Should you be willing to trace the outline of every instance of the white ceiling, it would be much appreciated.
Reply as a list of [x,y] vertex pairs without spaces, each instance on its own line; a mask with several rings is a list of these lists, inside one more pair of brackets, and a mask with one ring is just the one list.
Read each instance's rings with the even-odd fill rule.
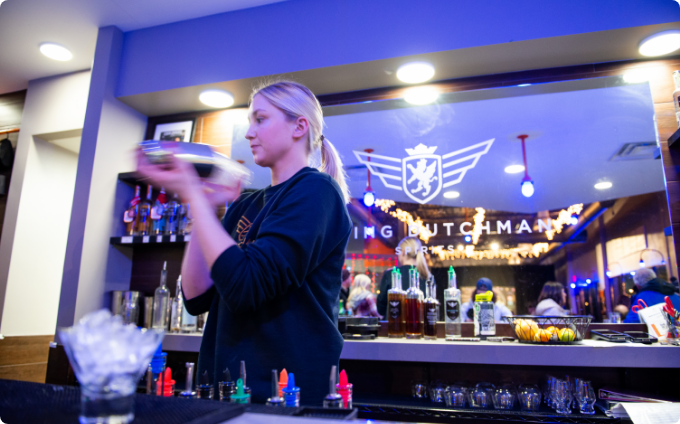
[[[128,31],[268,4],[286,0],[203,0],[197,1],[175,0],[8,0],[0,2],[0,94],[26,89],[29,80],[91,68],[98,28],[113,25],[124,31]],[[61,44],[70,49],[74,56],[71,61],[61,62],[48,59],[39,52],[38,45],[48,41]]]

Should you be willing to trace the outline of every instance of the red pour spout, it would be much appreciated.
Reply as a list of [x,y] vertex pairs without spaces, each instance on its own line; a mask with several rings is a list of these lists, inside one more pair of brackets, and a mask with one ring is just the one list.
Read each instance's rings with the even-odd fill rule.
[[347,375],[345,370],[344,369],[340,372],[339,379],[339,386],[343,387],[347,387],[349,384]]

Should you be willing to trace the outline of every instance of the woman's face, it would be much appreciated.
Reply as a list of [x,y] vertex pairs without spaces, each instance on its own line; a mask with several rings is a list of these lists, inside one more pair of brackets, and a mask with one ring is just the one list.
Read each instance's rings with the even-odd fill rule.
[[307,122],[305,118],[294,120],[289,119],[283,111],[273,105],[264,96],[256,95],[252,101],[249,118],[250,125],[245,137],[249,140],[255,164],[264,167],[271,167],[279,160],[286,157],[290,151],[296,144],[303,143],[302,138],[306,133],[307,127]]

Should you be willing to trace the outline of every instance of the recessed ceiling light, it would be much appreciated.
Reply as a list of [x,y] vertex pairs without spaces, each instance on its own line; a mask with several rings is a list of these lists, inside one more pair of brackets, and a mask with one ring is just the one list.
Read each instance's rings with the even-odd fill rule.
[[680,30],[670,30],[658,33],[646,38],[640,43],[639,52],[644,56],[661,56],[672,52],[680,48]]
[[506,173],[513,174],[523,172],[525,169],[526,168],[522,165],[509,165],[511,166],[507,166],[504,170]]
[[532,85],[529,83],[522,83],[524,84],[519,84],[518,87],[523,87]]
[[629,83],[638,83],[645,82],[650,80],[652,76],[650,70],[642,68],[643,69],[634,69],[626,71],[623,75],[624,82]]
[[52,43],[42,43],[40,46],[40,50],[43,55],[54,60],[61,61],[66,61],[71,60],[73,56],[71,52],[66,48],[58,44]]
[[202,103],[208,106],[218,108],[223,108],[231,106],[234,104],[234,97],[229,93],[222,90],[218,90],[212,89],[201,92],[199,98]]
[[594,185],[594,187],[595,189],[602,190],[608,189],[612,187],[614,185],[610,182],[600,182]]
[[414,87],[406,90],[404,94],[404,100],[410,104],[419,105],[424,105],[432,103],[436,101],[439,95],[439,91],[433,87],[422,86],[424,87]]
[[397,71],[397,78],[403,82],[408,83],[421,83],[429,80],[433,77],[435,72],[434,68],[431,64],[424,62],[413,62],[401,66]]
[[454,199],[459,197],[460,195],[460,193],[456,191],[449,191],[444,193],[444,197],[448,199]]

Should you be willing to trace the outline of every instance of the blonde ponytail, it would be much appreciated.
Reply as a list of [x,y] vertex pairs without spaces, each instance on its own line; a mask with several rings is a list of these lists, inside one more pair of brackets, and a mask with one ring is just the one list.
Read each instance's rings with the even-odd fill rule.
[[416,267],[418,271],[423,278],[427,279],[430,277],[430,273],[426,258],[424,254],[421,249],[417,254],[416,259]]
[[329,174],[336,182],[339,186],[346,204],[349,203],[350,196],[346,180],[346,174],[340,157],[337,151],[333,145],[325,136],[321,135],[321,165],[318,169],[322,172]]
[[252,100],[255,95],[262,95],[271,103],[285,113],[291,120],[302,116],[306,118],[309,124],[308,130],[307,151],[312,158],[318,151],[321,157],[321,165],[317,169],[330,175],[339,186],[345,202],[349,203],[350,195],[346,180],[346,176],[341,159],[335,148],[322,134],[324,124],[322,107],[314,95],[305,85],[290,81],[280,81],[271,83],[266,83],[252,92],[250,99],[252,105]]

